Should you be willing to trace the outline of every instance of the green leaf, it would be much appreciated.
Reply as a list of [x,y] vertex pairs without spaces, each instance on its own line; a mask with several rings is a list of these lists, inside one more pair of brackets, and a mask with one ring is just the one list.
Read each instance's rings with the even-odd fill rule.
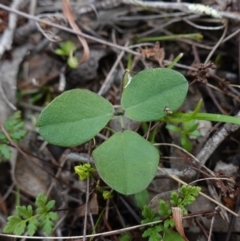
[[189,186],[183,185],[180,190],[180,192],[184,198],[182,202],[181,201],[181,205],[185,206],[188,205],[192,204],[196,199],[197,198],[194,198],[198,196],[201,189],[201,188],[196,186],[192,186],[188,185]]
[[119,241],[131,241],[132,239],[130,235],[128,234],[123,234],[119,237]]
[[181,135],[181,144],[183,148],[187,151],[191,151],[192,147],[192,143],[191,142],[186,135]]
[[137,206],[141,209],[143,209],[144,205],[146,205],[148,202],[149,197],[147,189],[146,189],[142,190],[142,191],[135,194],[134,196]]
[[[19,111],[17,111],[7,119],[4,123],[4,127],[10,136],[13,140],[14,141],[18,142],[19,141],[26,135],[26,131],[23,129],[24,123],[21,119],[21,112]],[[5,138],[2,132],[0,132],[0,140],[4,141],[5,142],[7,141],[6,136]]]
[[9,147],[5,144],[0,144],[0,156],[3,156],[6,160],[10,160],[11,156],[11,152]]
[[146,204],[143,209],[142,214],[145,219],[144,220],[143,219],[141,223],[143,224],[159,220],[158,217],[156,220],[155,214],[156,216],[155,212],[148,206]]
[[64,41],[66,42],[61,42],[60,45],[61,49],[65,52],[66,55],[69,55],[77,49],[73,42],[71,41]]
[[178,127],[174,125],[168,124],[167,126],[166,124],[166,129],[167,129],[174,132],[181,133],[182,132],[181,128]]
[[61,146],[75,146],[86,142],[93,138],[107,123],[112,118],[114,110],[112,105],[104,98],[92,92],[85,90],[76,89],[65,92],[53,100],[41,113],[38,120],[39,132],[45,140],[53,144]]
[[99,173],[101,177],[110,187],[123,194],[128,195],[136,193],[141,191],[148,186],[154,177],[156,173],[158,165],[159,159],[159,153],[157,149],[149,142],[136,133],[131,131],[125,131],[122,133],[116,133],[93,151],[93,156],[95,164]]
[[121,103],[122,107],[125,111],[126,116],[133,120],[140,121],[146,121],[159,120],[167,114],[166,109],[168,107],[171,111],[175,111],[181,106],[185,99],[188,88],[188,84],[184,76],[180,73],[171,69],[159,68],[154,69],[147,69],[140,72],[132,78],[132,80],[127,87],[123,93]]
[[6,137],[3,133],[4,132],[0,131],[0,141],[5,142],[7,142],[7,138]]
[[12,233],[16,235],[22,235],[24,233],[26,225],[26,222],[21,219],[20,217],[16,216],[10,216],[9,218],[8,216],[8,221],[6,226],[4,227],[3,232],[6,233]]
[[13,140],[18,142],[20,140],[26,135],[26,131],[24,130],[20,130],[16,131],[10,134],[10,136]]
[[53,52],[56,54],[62,56],[68,56],[68,53],[65,53],[65,51],[59,48],[60,49],[57,49]]
[[69,67],[74,69],[78,67],[79,65],[78,59],[74,56],[70,56],[67,60],[67,63]]
[[156,225],[156,226],[148,228],[143,234],[142,237],[149,237],[149,241],[157,241],[162,240],[162,235],[158,233],[162,232],[162,230],[163,230],[161,225]]
[[[54,206],[55,202],[54,200],[50,201],[47,204],[47,196],[43,194],[39,194],[36,199],[35,203],[38,207],[34,212],[32,207],[31,205],[25,206],[18,206],[16,207],[16,211],[18,215],[12,216],[9,217],[6,225],[4,229],[5,234],[6,233],[12,233],[16,235],[20,235],[27,231],[30,236],[34,235],[37,229],[41,227],[44,232],[49,235],[50,235],[52,231],[54,226],[54,222],[52,221],[55,221],[59,219],[58,215],[54,212],[49,210]],[[33,213],[37,213],[34,216]]]
[[35,218],[33,219],[31,219],[31,220],[27,226],[27,230],[29,235],[32,236],[34,235],[38,228],[39,224],[38,220]]
[[173,206],[177,206],[178,204],[179,198],[179,194],[177,192],[173,191],[171,193],[171,197],[170,202]]
[[165,201],[161,199],[160,198],[159,204],[159,208],[158,213],[162,216],[169,216],[172,212],[170,207],[168,203]]
[[32,217],[33,212],[32,207],[31,205],[28,205],[28,207],[24,206],[18,206],[16,207],[17,213],[25,219],[27,219],[31,217]]
[[174,222],[173,218],[171,218],[164,221],[164,228],[174,227],[175,225],[174,226]]
[[198,128],[199,123],[196,123],[196,120],[189,120],[191,121],[184,122],[182,123],[184,131],[185,131],[185,134],[187,134],[194,131]]
[[74,167],[74,169],[75,173],[79,176],[80,180],[87,180],[85,179],[89,178],[90,174],[95,171],[97,171],[93,168],[92,168],[90,164],[82,164],[84,165],[79,165]]
[[45,217],[45,220],[44,220],[42,229],[44,233],[45,232],[48,236],[49,235],[51,234],[54,227],[54,223],[47,217]]
[[41,193],[36,197],[35,204],[39,207],[45,207],[47,202],[47,196],[42,193]]
[[59,219],[59,215],[58,217],[57,213],[53,212],[49,212],[48,215],[51,220],[56,221]]
[[47,211],[51,210],[54,206],[55,204],[55,200],[52,200],[48,202],[46,206]]
[[102,195],[104,200],[107,200],[113,198],[112,192],[108,191],[104,190],[106,191],[103,191]]
[[200,137],[201,135],[200,131],[196,130],[194,131],[193,131],[189,133],[188,132],[188,136]]
[[165,229],[164,232],[164,241],[184,241],[184,240],[179,233],[176,232],[169,229]]

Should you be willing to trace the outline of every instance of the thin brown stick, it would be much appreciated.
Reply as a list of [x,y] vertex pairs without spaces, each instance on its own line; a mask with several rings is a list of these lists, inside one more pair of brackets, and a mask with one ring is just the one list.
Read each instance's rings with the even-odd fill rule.
[[104,40],[103,39],[99,39],[97,38],[81,32],[77,31],[71,29],[48,21],[40,19],[39,18],[28,14],[17,10],[16,9],[12,9],[9,7],[2,4],[0,4],[0,9],[3,9],[7,11],[15,13],[23,17],[33,20],[37,22],[45,23],[45,24],[62,30],[70,33],[78,35],[102,44],[118,49],[122,50],[126,52],[131,53],[137,56],[141,56],[141,54],[126,47],[121,46]]

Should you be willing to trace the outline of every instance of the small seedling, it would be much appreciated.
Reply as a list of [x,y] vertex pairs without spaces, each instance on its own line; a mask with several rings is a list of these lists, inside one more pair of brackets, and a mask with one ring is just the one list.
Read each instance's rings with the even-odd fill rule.
[[163,224],[158,224],[145,230],[142,236],[145,237],[149,237],[149,241],[157,241],[162,239],[172,241],[183,241],[183,239],[174,229],[174,221],[172,217],[172,207],[178,207],[182,209],[183,214],[188,214],[186,206],[191,204],[195,202],[196,198],[199,194],[201,188],[196,186],[187,186],[185,185],[181,187],[179,192],[174,191],[171,193],[170,204],[164,200],[160,199],[159,204],[158,215],[148,206],[144,206],[142,214],[145,219],[141,221],[143,224],[160,220],[163,220]]
[[[18,142],[23,139],[26,134],[26,131],[22,128],[24,127],[24,123],[21,118],[21,112],[19,111],[17,111],[7,119],[3,124],[4,129],[5,129],[12,141],[17,142]],[[10,149],[7,144],[8,144],[9,141],[3,132],[0,129],[0,162],[4,157],[4,159],[9,160],[11,157],[11,153]]]
[[51,234],[54,227],[54,222],[58,220],[58,216],[56,212],[51,211],[55,204],[54,200],[47,202],[47,197],[43,194],[39,194],[36,198],[35,204],[37,208],[34,209],[31,205],[25,206],[16,206],[16,214],[9,217],[6,225],[3,231],[5,233],[9,233],[17,235],[22,235],[25,231],[32,237],[38,229],[40,229],[49,236]]
[[73,42],[69,41],[64,42],[60,43],[60,48],[59,48],[54,51],[56,55],[65,56],[67,57],[67,63],[70,68],[77,68],[79,64],[78,59],[73,55],[77,48],[76,47]]
[[181,128],[175,125],[170,124],[166,125],[166,128],[171,131],[178,133],[181,135],[181,144],[184,149],[188,151],[191,151],[192,147],[192,144],[189,138],[193,137],[197,137],[201,136],[201,133],[197,130],[199,124],[198,123],[196,120],[191,120],[181,123]]
[[75,173],[78,174],[79,177],[81,181],[85,180],[92,174],[90,173],[97,171],[93,168],[92,168],[90,164],[82,164],[84,165],[79,165],[74,167]]

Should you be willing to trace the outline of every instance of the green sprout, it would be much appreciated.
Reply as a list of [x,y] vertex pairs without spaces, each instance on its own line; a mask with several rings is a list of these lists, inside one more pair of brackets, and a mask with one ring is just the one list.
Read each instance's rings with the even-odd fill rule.
[[54,200],[47,202],[47,197],[43,194],[39,194],[36,198],[35,205],[36,203],[37,208],[33,209],[32,205],[24,206],[16,206],[16,215],[9,216],[7,223],[3,231],[5,233],[11,233],[15,235],[21,235],[27,231],[28,235],[33,236],[39,228],[45,233],[49,235],[51,234],[55,225],[54,222],[58,220],[59,218],[56,212],[51,211],[55,204]]
[[82,164],[84,165],[79,165],[74,167],[75,172],[79,177],[81,181],[86,180],[88,177],[89,179],[89,177],[91,173],[97,171],[93,168],[92,168],[90,164]]
[[171,124],[167,124],[166,127],[169,130],[180,134],[181,136],[181,144],[184,149],[188,151],[191,151],[192,147],[192,144],[190,140],[191,137],[197,137],[201,136],[201,134],[198,129],[197,130],[199,123],[195,120],[194,119],[181,123],[181,128],[177,126]]
[[187,185],[183,185],[178,192],[174,191],[171,194],[170,201],[168,202],[162,199],[159,200],[158,213],[155,213],[149,206],[145,205],[142,214],[144,218],[141,223],[144,224],[160,220],[163,220],[163,224],[157,224],[145,230],[142,237],[149,237],[149,241],[156,241],[161,240],[164,236],[164,240],[175,241],[183,241],[183,239],[178,232],[174,231],[174,221],[172,217],[172,207],[176,207],[181,208],[184,215],[188,214],[186,206],[191,204],[195,202],[197,196],[198,196],[201,189],[200,187]]
[[77,68],[79,64],[78,59],[73,55],[77,48],[74,44],[74,43],[70,41],[67,41],[60,43],[60,48],[59,48],[54,51],[57,55],[69,57],[67,59],[67,63],[70,68]]
[[[23,139],[26,134],[26,130],[23,129],[25,123],[22,121],[21,116],[21,112],[19,111],[17,111],[7,119],[3,124],[3,126],[6,131],[13,142],[18,142]],[[0,162],[4,157],[4,159],[9,160],[11,157],[11,153],[10,149],[7,144],[8,144],[9,141],[5,135],[1,130],[0,133]]]

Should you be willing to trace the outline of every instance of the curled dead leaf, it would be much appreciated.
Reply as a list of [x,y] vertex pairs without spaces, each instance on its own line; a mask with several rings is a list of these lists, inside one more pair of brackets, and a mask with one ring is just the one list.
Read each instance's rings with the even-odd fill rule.
[[[68,21],[73,30],[78,31],[76,32],[81,32],[81,31],[76,23],[74,19],[74,16],[72,10],[71,11],[69,0],[62,0],[62,6],[64,15]],[[80,63],[81,64],[85,62],[89,59],[89,48],[86,39],[78,35],[78,38],[81,43],[83,47],[83,55],[81,60]]]
[[163,67],[163,61],[165,57],[165,52],[164,48],[160,48],[160,43],[158,42],[156,42],[154,46],[154,47],[142,49],[139,49],[139,51],[141,54],[141,55],[143,58],[152,59],[158,62],[161,67]]
[[178,232],[185,241],[189,241],[185,235],[183,226],[182,217],[182,210],[178,207],[172,207],[173,220],[174,220],[175,227]]

